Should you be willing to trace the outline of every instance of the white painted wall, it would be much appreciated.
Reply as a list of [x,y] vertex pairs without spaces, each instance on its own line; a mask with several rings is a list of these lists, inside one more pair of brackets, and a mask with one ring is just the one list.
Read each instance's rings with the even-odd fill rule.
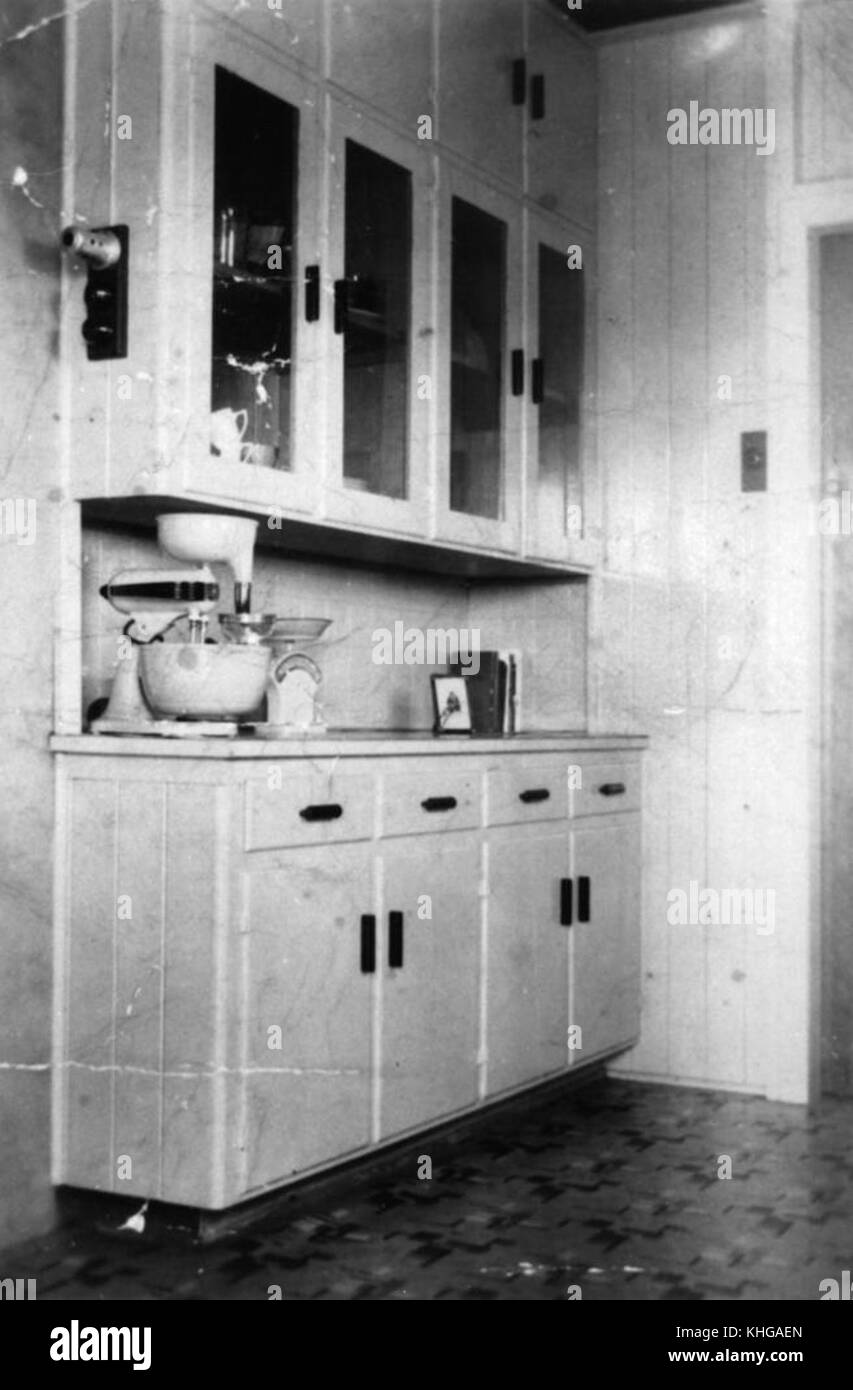
[[[742,1088],[797,1102],[807,1098],[817,1011],[818,830],[820,556],[809,522],[818,494],[807,230],[821,199],[795,188],[795,170],[846,172],[851,95],[837,80],[832,90],[847,103],[818,126],[801,93],[816,93],[853,38],[853,7],[830,3],[839,42],[826,43],[827,15],[807,5],[803,33],[795,0],[777,0],[765,16],[748,10],[624,31],[601,46],[599,421],[607,554],[595,597],[596,667],[593,725],[642,729],[652,736],[646,787],[643,1040],[621,1069],[636,1075]],[[672,147],[666,142],[667,112],[695,100],[703,107],[775,107],[777,149],[771,157],[733,146]],[[775,892],[775,930],[771,936],[738,925],[672,926],[667,922],[667,894],[693,879],[703,888],[761,888]],[[769,483],[767,493],[740,492],[740,431],[769,430]],[[720,399],[723,376],[732,378],[731,400]]]

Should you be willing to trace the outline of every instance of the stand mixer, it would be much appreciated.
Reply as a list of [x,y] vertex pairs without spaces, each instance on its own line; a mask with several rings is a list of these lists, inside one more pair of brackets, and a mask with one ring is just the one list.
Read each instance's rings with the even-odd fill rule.
[[[99,591],[115,610],[129,617],[123,632],[130,645],[118,666],[110,698],[103,715],[92,723],[93,734],[160,734],[165,736],[232,735],[261,703],[271,663],[271,651],[250,636],[256,628],[259,634],[274,621],[269,614],[256,619],[250,614],[254,541],[258,522],[245,518],[199,513],[173,513],[157,518],[158,542],[167,556],[196,568],[127,570],[114,575]],[[206,639],[208,616],[220,597],[220,587],[208,564],[226,563],[234,576],[234,615],[226,615],[237,626],[238,640],[217,646]],[[165,643],[157,641],[182,618],[188,619],[189,641]]]

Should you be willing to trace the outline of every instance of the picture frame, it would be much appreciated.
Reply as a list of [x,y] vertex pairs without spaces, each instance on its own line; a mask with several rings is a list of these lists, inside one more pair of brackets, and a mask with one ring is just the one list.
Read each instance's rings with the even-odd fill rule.
[[462,676],[448,676],[432,675],[431,680],[435,718],[434,731],[435,735],[470,735],[472,731],[471,716],[466,678]]

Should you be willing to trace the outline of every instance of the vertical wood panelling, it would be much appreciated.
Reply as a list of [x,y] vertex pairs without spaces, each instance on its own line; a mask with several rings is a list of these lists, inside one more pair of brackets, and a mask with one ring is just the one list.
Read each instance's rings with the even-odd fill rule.
[[[670,226],[670,307],[669,316],[671,453],[670,494],[677,506],[701,507],[705,496],[708,379],[707,328],[707,149],[693,145],[672,147],[661,139],[661,169],[666,182],[657,195],[668,197]],[[687,891],[691,878],[705,883],[706,732],[702,712],[690,698],[684,721],[672,726],[684,734],[672,747],[670,798],[673,813],[669,829],[669,882],[667,888]],[[664,902],[661,919],[668,936],[669,976],[670,1064],[677,1074],[702,1076],[708,1073],[707,1004],[706,988],[707,946],[703,929],[696,924],[674,925],[667,922]],[[661,39],[669,48],[668,108],[688,109],[691,101],[705,102],[707,83],[701,30],[688,28]],[[693,585],[674,585],[678,613],[692,625],[705,622],[703,590]],[[704,552],[708,537],[696,538]],[[642,326],[638,325],[638,341],[642,341]]]
[[[805,1048],[803,963],[805,916],[795,917],[802,899],[803,865],[789,847],[808,842],[808,815],[800,805],[792,811],[784,773],[786,737],[796,764],[802,751],[804,675],[778,678],[784,630],[783,603],[802,625],[805,565],[793,539],[796,519],[790,449],[781,449],[777,386],[771,388],[767,371],[768,205],[772,162],[748,146],[668,146],[665,119],[670,108],[764,107],[767,26],[755,17],[727,17],[609,42],[601,51],[600,271],[603,289],[599,328],[601,464],[610,534],[604,576],[595,584],[594,683],[597,717],[630,706],[634,725],[652,733],[644,824],[644,1011],[642,1040],[622,1069],[754,1088],[789,1097],[803,1093]],[[727,921],[679,926],[667,923],[667,892],[702,888],[776,891],[776,932]],[[740,431],[771,427],[770,491],[745,497],[740,492]],[[616,573],[633,630],[629,661],[613,627]],[[787,1075],[779,1060],[784,1016],[791,1020],[798,1062]],[[614,190],[627,188],[632,220],[612,215]],[[625,302],[631,305],[632,340],[626,350]],[[801,391],[802,362],[787,375]],[[634,71],[630,96],[623,79],[628,62]],[[659,609],[666,611],[669,631],[662,635]]]
[[115,890],[116,894],[115,1063],[123,1084],[117,1088],[113,1161],[125,1154],[133,1166],[128,1175],[115,1183],[118,1191],[147,1193],[157,1190],[161,1133],[160,1095],[162,954],[164,930],[163,886],[159,876],[151,879],[150,864],[162,858],[164,826],[164,799],[162,787],[130,781],[119,787]]
[[114,1185],[115,1169],[112,1159],[114,1068],[115,1061],[113,1023],[114,989],[115,869],[114,860],[117,825],[115,784],[107,778],[99,782],[80,780],[70,788],[68,837],[71,847],[69,882],[70,913],[66,957],[69,982],[67,1008],[66,1111],[69,1155],[79,1156],[79,1170],[67,1162],[59,1176],[63,1182],[96,1181],[107,1190]]

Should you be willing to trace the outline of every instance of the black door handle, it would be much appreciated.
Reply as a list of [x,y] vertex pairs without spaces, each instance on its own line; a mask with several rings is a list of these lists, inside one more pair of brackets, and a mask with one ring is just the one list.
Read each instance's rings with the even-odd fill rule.
[[526,93],[526,62],[524,58],[513,60],[512,69],[512,105],[524,105]]
[[376,962],[376,919],[374,914],[366,914],[361,916],[361,935],[360,968],[362,973],[374,973]]
[[519,793],[519,800],[526,804],[544,802],[550,798],[550,790],[546,788],[526,789]]
[[540,357],[533,360],[532,364],[531,379],[531,394],[533,404],[538,405],[542,404],[544,397],[544,359]]
[[519,396],[523,395],[524,389],[524,353],[523,349],[514,349],[511,354],[511,391],[513,396]]
[[545,78],[543,74],[534,74],[530,80],[530,114],[532,120],[539,120],[545,117]]
[[305,267],[305,318],[307,322],[316,322],[320,316],[320,265],[310,265]]
[[428,812],[438,812],[449,811],[455,809],[457,805],[457,799],[452,796],[437,797],[437,796],[424,799],[421,803],[422,808]]
[[599,794],[609,797],[626,793],[626,787],[624,783],[620,782],[602,784],[599,788]]
[[304,807],[299,811],[300,818],[308,822],[329,821],[340,818],[344,812],[342,806],[333,802],[328,804],[315,804]]
[[591,903],[591,882],[589,876],[579,876],[578,881],[578,919],[579,923],[588,923],[590,919]]
[[392,910],[389,914],[389,940],[388,963],[390,968],[403,968],[403,937],[404,913]]
[[334,334],[343,334],[347,326],[348,286],[346,279],[341,279],[334,282]]
[[560,925],[569,927],[573,925],[572,907],[573,891],[573,881],[569,878],[564,878],[560,880]]

